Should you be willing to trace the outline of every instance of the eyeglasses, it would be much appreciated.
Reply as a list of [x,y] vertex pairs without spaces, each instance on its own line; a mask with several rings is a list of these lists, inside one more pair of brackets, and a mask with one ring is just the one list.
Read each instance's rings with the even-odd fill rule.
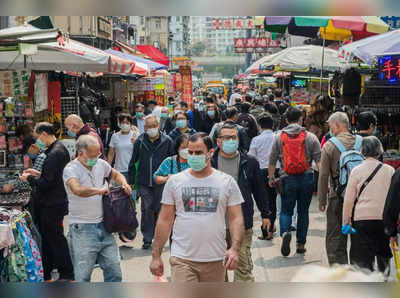
[[232,135],[228,136],[230,135],[226,135],[224,136],[220,136],[219,138],[225,141],[228,140],[236,140],[239,138],[235,135]]

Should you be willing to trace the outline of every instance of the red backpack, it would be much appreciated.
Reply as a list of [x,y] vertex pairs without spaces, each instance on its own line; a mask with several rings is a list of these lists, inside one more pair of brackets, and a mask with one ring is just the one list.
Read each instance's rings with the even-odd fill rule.
[[310,166],[307,161],[306,156],[306,151],[305,142],[307,133],[305,131],[301,131],[298,135],[290,135],[285,132],[282,132],[281,137],[283,157],[284,168],[283,169],[284,172],[290,175],[297,174],[303,174]]

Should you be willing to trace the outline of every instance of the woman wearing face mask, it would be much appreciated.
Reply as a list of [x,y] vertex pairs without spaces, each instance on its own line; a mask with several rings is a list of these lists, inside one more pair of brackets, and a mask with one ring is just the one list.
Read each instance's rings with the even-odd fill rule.
[[166,158],[160,166],[153,176],[154,180],[157,184],[165,184],[168,180],[171,175],[176,174],[189,168],[187,161],[188,155],[188,144],[189,134],[183,134],[178,136],[175,142],[175,149],[178,154],[174,156]]
[[108,155],[108,162],[112,165],[115,160],[114,168],[121,173],[126,177],[128,177],[128,170],[129,164],[133,151],[134,142],[139,134],[138,129],[132,125],[132,117],[128,114],[120,114],[118,118],[119,121],[118,126],[120,127],[120,131],[112,136],[110,143],[110,149]]
[[189,120],[188,116],[185,112],[181,111],[182,112],[178,112],[175,116],[176,120],[176,129],[172,130],[169,136],[174,142],[180,135],[185,134],[193,135],[193,134],[197,132],[193,129],[189,127]]

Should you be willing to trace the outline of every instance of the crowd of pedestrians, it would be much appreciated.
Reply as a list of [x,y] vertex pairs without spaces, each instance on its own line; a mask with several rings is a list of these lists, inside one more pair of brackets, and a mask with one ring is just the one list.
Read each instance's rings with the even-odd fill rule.
[[[105,153],[102,137],[77,115],[70,115],[64,120],[68,135],[76,140],[76,153],[72,160],[64,145],[56,139],[52,124],[38,123],[31,135],[37,142],[27,149],[35,167],[25,171],[20,178],[33,186],[35,201],[32,208],[43,240],[44,274],[46,281],[52,281],[52,270],[57,269],[62,280],[90,281],[93,269],[98,265],[103,271],[105,281],[118,282],[123,280],[116,236],[106,231],[104,224],[103,196],[110,194],[109,185],[120,185],[135,205],[140,205],[140,231],[143,236],[142,250],[152,250],[151,272],[158,277],[166,274],[161,255],[168,240],[171,252],[170,263],[172,281],[228,281],[227,270],[234,270],[234,282],[255,282],[251,249],[254,234],[264,241],[272,241],[278,231],[281,238],[281,254],[289,258],[292,238],[296,236],[296,254],[307,254],[307,239],[309,223],[309,208],[315,192],[315,180],[318,184],[316,196],[320,211],[327,213],[326,250],[329,264],[351,264],[373,271],[376,257],[377,269],[388,277],[391,257],[390,243],[397,243],[397,220],[400,209],[398,196],[400,185],[399,172],[382,163],[383,146],[375,136],[378,119],[370,112],[360,114],[357,134],[352,133],[348,116],[345,112],[335,112],[327,119],[330,131],[321,141],[304,127],[304,114],[299,108],[291,106],[280,90],[270,90],[263,96],[242,95],[239,90],[235,90],[227,102],[213,94],[203,94],[196,99],[194,107],[169,97],[168,106],[160,107],[154,100],[146,104],[136,103],[134,115],[123,113],[118,115],[118,131],[112,134]],[[263,221],[261,227],[253,227],[255,204]],[[118,233],[123,242],[133,241],[136,231],[130,233]],[[63,221],[68,214],[68,229],[64,230]],[[351,239],[351,248],[347,249],[349,234]]]

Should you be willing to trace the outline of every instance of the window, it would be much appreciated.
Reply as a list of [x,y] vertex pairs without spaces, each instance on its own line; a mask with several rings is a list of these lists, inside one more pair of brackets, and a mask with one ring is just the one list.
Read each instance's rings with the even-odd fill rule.
[[158,17],[155,21],[155,28],[157,29],[161,29],[161,19],[159,18]]
[[143,16],[141,16],[140,19],[140,24],[143,25],[144,25],[145,21],[145,17]]
[[145,44],[145,39],[142,35],[142,37],[140,37],[140,44],[143,44],[141,45]]
[[181,17],[179,16],[176,17],[176,22],[180,22],[181,21]]

